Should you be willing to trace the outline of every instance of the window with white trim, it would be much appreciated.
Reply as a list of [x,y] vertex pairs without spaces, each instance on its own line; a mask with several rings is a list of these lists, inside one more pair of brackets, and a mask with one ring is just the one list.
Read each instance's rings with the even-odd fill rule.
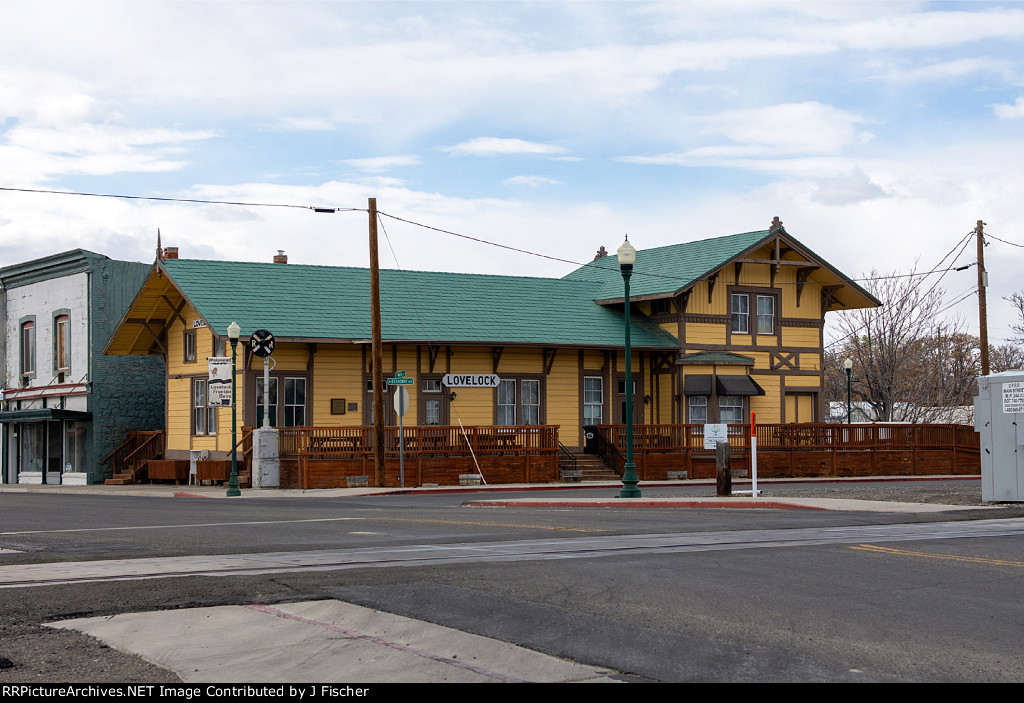
[[540,381],[528,379],[522,381],[521,385],[522,397],[522,423],[528,425],[540,425]]
[[700,395],[687,396],[688,400],[688,422],[691,424],[705,424],[708,420],[708,396]]
[[603,408],[604,404],[603,393],[603,378],[598,376],[589,376],[584,378],[583,401],[583,424],[590,425],[594,425],[601,424],[603,419]]
[[775,300],[774,296],[769,296],[757,295],[757,333],[761,335],[767,335],[774,334],[774,320]]
[[721,423],[740,424],[744,423],[743,402],[743,396],[719,396],[719,415]]
[[497,410],[496,425],[516,425],[516,380],[500,380],[497,391]]
[[193,401],[192,416],[193,421],[192,434],[196,436],[216,435],[216,408],[207,406],[207,378],[193,378],[193,390],[192,397]]
[[731,332],[745,334],[749,332],[749,297],[745,294],[731,294]]

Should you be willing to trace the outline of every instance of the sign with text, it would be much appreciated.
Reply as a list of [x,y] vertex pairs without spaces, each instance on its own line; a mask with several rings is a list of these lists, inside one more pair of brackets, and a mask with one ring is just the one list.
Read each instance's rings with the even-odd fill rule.
[[231,371],[232,361],[231,357],[207,357],[209,374],[208,379],[207,406],[230,407],[232,391],[231,378]]
[[728,437],[727,435],[728,427],[727,423],[708,423],[703,425],[704,431],[704,449],[715,449],[717,443],[727,441]]
[[1002,385],[1003,397],[1003,412],[1009,414],[1024,413],[1024,382],[1009,382]]
[[446,374],[442,379],[442,384],[447,387],[453,388],[458,387],[470,387],[495,388],[500,384],[500,379],[497,374]]

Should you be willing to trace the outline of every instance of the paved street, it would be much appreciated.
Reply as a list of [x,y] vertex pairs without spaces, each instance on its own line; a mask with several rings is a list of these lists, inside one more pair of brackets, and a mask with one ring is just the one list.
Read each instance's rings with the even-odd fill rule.
[[[1024,620],[1021,587],[1023,510],[1015,506],[952,506],[929,512],[855,510],[833,498],[840,509],[596,508],[574,498],[598,498],[591,490],[488,493],[218,499],[4,492],[0,532],[0,619],[1,655],[14,665],[0,671],[0,681],[234,681],[496,680],[709,681],[1018,681],[1024,679],[1024,657],[1015,643]],[[690,498],[708,488],[650,487],[644,497]],[[561,507],[472,507],[517,498]],[[943,490],[942,482],[928,482],[912,490]],[[118,648],[145,656],[149,663],[118,652]],[[786,491],[780,485],[769,491],[780,501]]]

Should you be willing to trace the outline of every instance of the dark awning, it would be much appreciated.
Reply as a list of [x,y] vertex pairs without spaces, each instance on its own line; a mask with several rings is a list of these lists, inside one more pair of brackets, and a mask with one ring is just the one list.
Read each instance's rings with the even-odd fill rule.
[[712,376],[709,374],[687,374],[684,379],[684,395],[690,396],[693,395],[699,395],[710,396],[712,388]]
[[716,377],[716,388],[719,396],[744,396],[765,395],[765,391],[751,378],[745,375],[721,375]]
[[0,423],[11,422],[32,422],[54,420],[92,421],[92,413],[58,408],[46,408],[42,409],[16,410],[0,412]]

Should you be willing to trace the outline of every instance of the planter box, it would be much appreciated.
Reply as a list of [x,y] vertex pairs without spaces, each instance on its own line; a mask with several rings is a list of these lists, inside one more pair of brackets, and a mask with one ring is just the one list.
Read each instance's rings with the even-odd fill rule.
[[151,480],[159,480],[188,481],[189,473],[189,461],[185,460],[149,460],[147,467],[148,478]]
[[368,475],[363,475],[361,476],[350,476],[346,477],[346,484],[348,488],[355,487],[368,487]]
[[228,481],[230,477],[231,465],[230,460],[201,460],[196,462],[197,468],[197,480]]
[[479,474],[459,474],[459,485],[467,486],[470,485],[481,485],[481,478]]

